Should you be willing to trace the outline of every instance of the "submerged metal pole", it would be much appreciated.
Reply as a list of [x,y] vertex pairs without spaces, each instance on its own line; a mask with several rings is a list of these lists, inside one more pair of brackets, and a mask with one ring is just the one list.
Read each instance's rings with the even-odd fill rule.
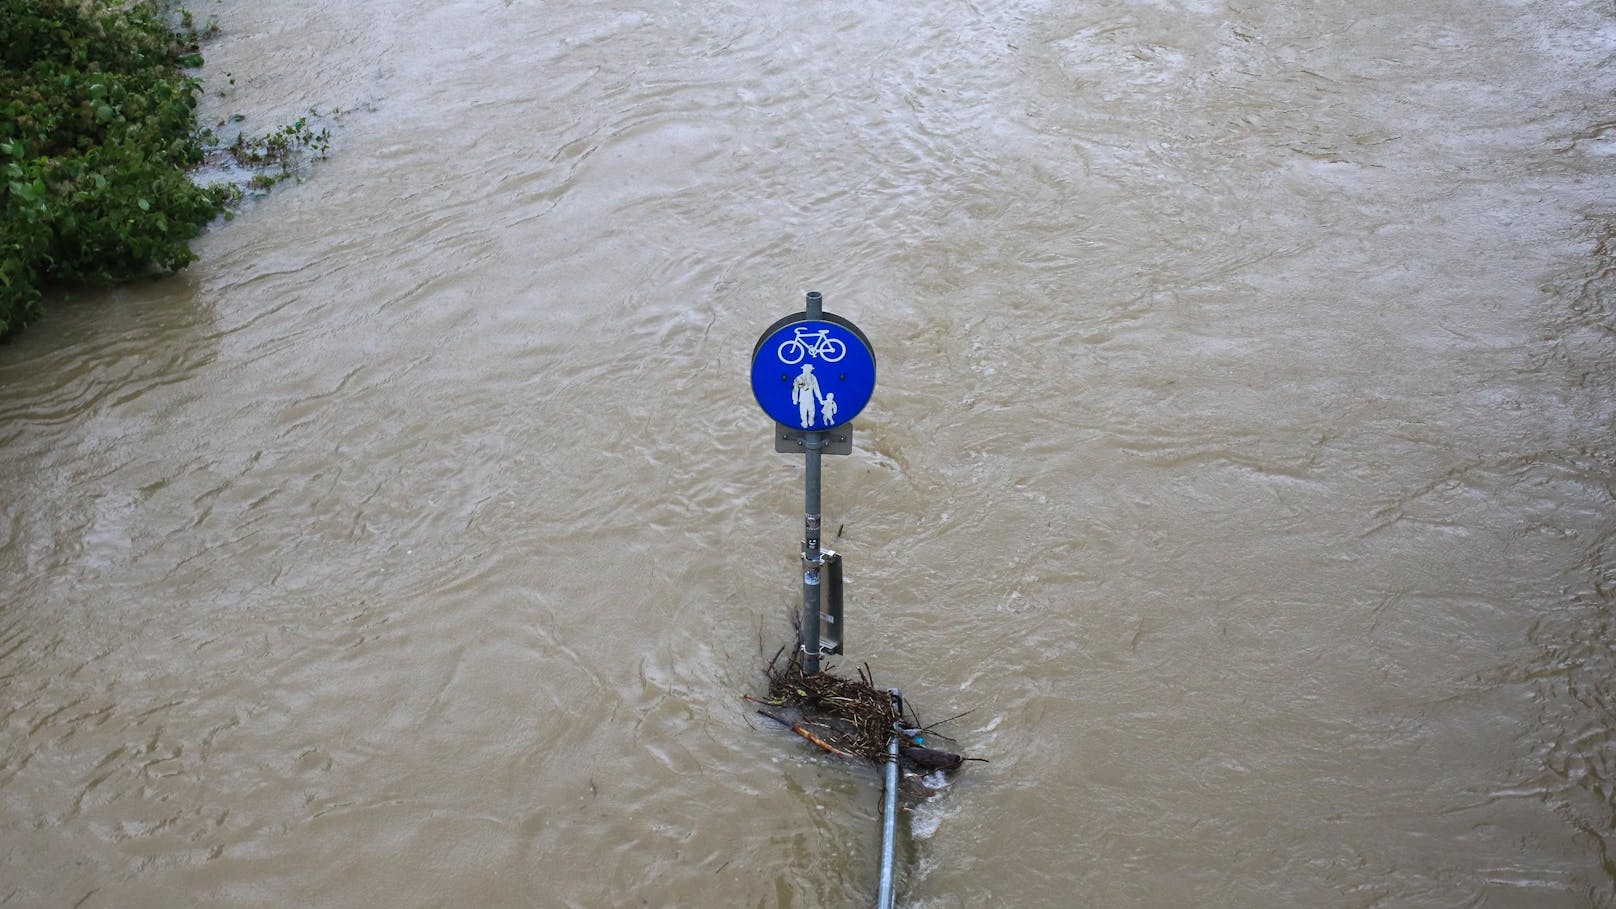
[[889,739],[885,772],[880,879],[877,909],[894,909],[894,878],[897,799],[899,768],[899,740],[896,734]]
[[[805,527],[803,553],[803,604],[801,630],[804,674],[816,675],[820,668],[820,588],[822,559],[820,552],[821,505],[821,461],[826,433],[819,431],[804,432],[805,464]],[[809,291],[806,296],[806,320],[815,321],[823,318],[822,294]]]

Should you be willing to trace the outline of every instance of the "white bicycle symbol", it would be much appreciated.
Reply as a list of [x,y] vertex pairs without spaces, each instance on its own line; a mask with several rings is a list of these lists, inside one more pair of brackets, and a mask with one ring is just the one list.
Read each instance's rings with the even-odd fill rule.
[[828,329],[821,329],[816,332],[809,332],[804,328],[794,328],[795,336],[781,343],[777,351],[779,360],[784,364],[793,365],[802,361],[805,356],[812,356],[827,362],[837,362],[846,354],[846,345],[842,341],[828,336]]

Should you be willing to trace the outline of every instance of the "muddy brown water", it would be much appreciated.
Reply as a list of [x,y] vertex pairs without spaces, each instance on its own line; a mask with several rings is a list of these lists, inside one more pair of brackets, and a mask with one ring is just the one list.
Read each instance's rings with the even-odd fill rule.
[[224,2],[208,53],[206,115],[260,131],[307,113],[332,130],[332,157],[200,239],[201,262],[173,279],[62,303],[0,356],[0,906],[861,906],[875,895],[878,780],[754,719],[745,702],[794,605],[801,462],[775,453],[745,379],[753,339],[811,289],[869,333],[881,362],[876,398],[856,423],[856,453],[826,463],[825,536],[849,564],[850,654],[933,718],[972,709],[951,731],[982,763],[904,816],[899,905],[914,907],[1606,907],[1616,902],[1616,536],[1612,302],[1616,297],[1616,12],[1592,0],[989,3]]

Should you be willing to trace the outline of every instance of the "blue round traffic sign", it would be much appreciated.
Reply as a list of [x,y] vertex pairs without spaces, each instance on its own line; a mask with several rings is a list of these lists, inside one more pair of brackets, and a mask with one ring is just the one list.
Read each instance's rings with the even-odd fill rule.
[[784,426],[807,431],[828,430],[849,422],[867,405],[875,386],[875,358],[866,338],[851,322],[826,312],[821,320],[808,320],[803,312],[779,321],[762,335],[754,351],[752,365],[752,387],[758,403],[769,416]]

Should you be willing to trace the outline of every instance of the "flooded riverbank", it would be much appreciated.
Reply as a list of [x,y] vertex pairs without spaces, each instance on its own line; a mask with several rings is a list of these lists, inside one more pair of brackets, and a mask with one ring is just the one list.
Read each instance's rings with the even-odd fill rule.
[[259,127],[334,108],[330,160],[203,237],[200,262],[174,279],[63,304],[0,355],[0,843],[0,905],[845,906],[874,898],[878,781],[774,728],[752,727],[747,703],[796,603],[801,462],[775,453],[745,373],[756,334],[813,289],[867,332],[881,363],[850,457],[826,460],[825,523],[848,563],[849,654],[935,719],[971,708],[950,734],[991,761],[906,815],[900,906],[1599,907],[1616,898],[1612,856],[1612,238],[1611,11],[1599,3],[1250,6],[1223,2],[869,6],[490,2],[219,4],[220,36],[206,49],[210,113]]

